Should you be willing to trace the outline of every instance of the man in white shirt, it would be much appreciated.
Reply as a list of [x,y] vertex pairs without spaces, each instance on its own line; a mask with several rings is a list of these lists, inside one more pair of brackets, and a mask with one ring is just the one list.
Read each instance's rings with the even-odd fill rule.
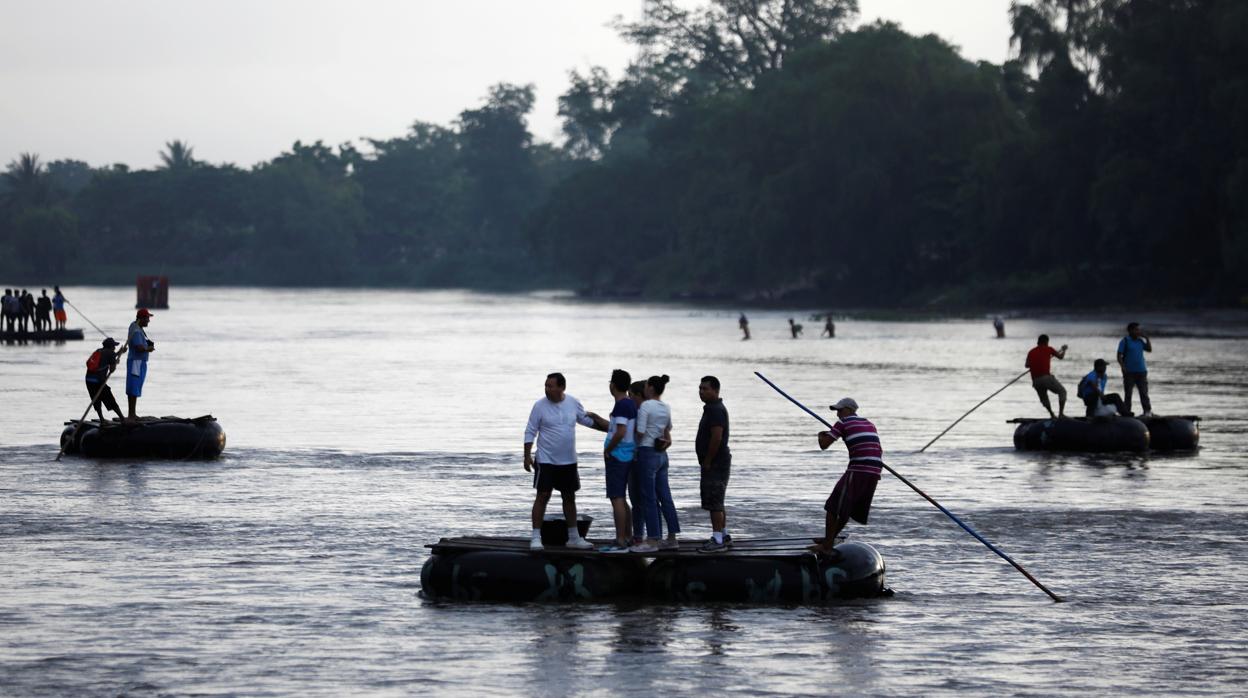
[[[575,427],[577,423],[603,431],[608,427],[605,419],[585,411],[579,400],[565,393],[567,379],[560,373],[552,373],[547,376],[544,389],[545,397],[537,401],[532,408],[525,431],[524,466],[526,472],[534,472],[534,487],[537,491],[532,509],[532,534],[530,549],[542,550],[540,532],[547,505],[554,489],[560,490],[564,515],[568,528],[568,547],[589,550],[594,546],[581,537],[578,530],[575,493],[580,487],[575,440]],[[537,440],[536,461],[533,452],[534,440]]]

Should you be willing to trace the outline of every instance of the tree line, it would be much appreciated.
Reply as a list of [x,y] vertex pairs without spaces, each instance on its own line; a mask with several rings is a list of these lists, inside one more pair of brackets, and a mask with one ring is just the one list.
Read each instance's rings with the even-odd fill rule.
[[402,137],[335,146],[302,143],[251,169],[201,162],[184,141],[167,142],[159,167],[145,171],[19,156],[0,181],[0,276],[114,284],[139,271],[161,271],[185,283],[449,286],[492,288],[566,287],[592,293],[875,305],[1024,305],[1237,304],[1248,295],[1248,59],[1248,5],[1234,0],[1032,0],[1011,5],[1013,59],[1001,65],[968,61],[938,36],[913,36],[886,22],[857,27],[856,0],[714,0],[694,9],[670,0],[647,0],[641,20],[617,23],[618,32],[637,47],[636,58],[616,77],[600,67],[574,72],[558,103],[565,138],[558,144],[536,142],[525,124],[534,102],[533,86],[500,84],[448,126],[417,122]]

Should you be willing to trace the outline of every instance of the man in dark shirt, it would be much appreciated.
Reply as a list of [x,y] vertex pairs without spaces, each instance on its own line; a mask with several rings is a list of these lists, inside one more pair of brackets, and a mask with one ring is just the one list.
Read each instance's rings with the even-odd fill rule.
[[97,412],[100,422],[105,422],[102,407],[106,407],[116,413],[119,419],[124,417],[116,400],[106,382],[118,363],[121,355],[128,349],[124,346],[120,352],[115,352],[118,343],[111,337],[104,340],[100,349],[96,350],[88,360],[85,380],[87,391],[93,401],[92,406]]
[[47,294],[46,289],[42,289],[42,294],[36,301],[36,318],[35,322],[36,326],[36,331],[51,331],[51,317],[52,305],[50,297]]
[[701,507],[709,512],[713,531],[712,537],[698,551],[709,553],[721,552],[731,546],[731,538],[726,531],[725,495],[730,473],[731,455],[729,448],[729,420],[728,413],[719,396],[720,384],[715,376],[702,377],[699,387],[699,396],[704,404],[704,411],[699,424],[695,442],[695,450],[700,466]]

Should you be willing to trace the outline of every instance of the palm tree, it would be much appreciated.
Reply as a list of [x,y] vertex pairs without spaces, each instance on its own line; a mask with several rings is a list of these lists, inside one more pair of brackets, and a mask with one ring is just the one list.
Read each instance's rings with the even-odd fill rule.
[[176,139],[165,144],[166,150],[159,153],[163,165],[162,168],[168,170],[181,170],[193,168],[200,163],[193,158],[193,148],[183,141]]
[[47,203],[49,189],[44,168],[37,154],[22,153],[17,160],[10,162],[6,170],[2,175],[8,190],[5,196],[5,204],[15,207],[21,205],[41,206]]

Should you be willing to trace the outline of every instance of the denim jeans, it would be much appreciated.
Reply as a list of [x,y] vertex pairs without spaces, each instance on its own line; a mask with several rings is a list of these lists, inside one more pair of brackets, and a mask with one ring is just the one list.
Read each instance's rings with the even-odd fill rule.
[[659,507],[666,522],[669,534],[673,536],[681,532],[678,516],[671,493],[668,479],[669,463],[667,452],[656,452],[659,462],[655,477],[656,495]]
[[639,534],[643,521],[647,538],[657,539],[662,536],[656,492],[656,476],[660,461],[660,453],[651,447],[640,447],[637,452],[636,485],[634,504],[633,521],[634,535]]

